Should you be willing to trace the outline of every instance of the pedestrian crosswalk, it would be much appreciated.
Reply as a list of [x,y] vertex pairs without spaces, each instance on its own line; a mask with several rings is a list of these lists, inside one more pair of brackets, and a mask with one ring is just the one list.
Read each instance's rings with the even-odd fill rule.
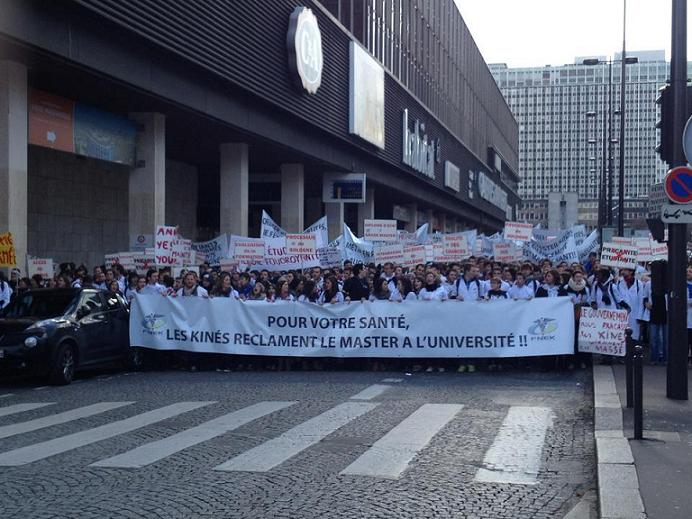
[[[84,463],[96,469],[141,469],[156,464],[194,447],[204,448],[205,443],[244,426],[254,426],[263,419],[272,421],[271,435],[262,433],[257,444],[239,452],[233,438],[225,439],[230,457],[209,463],[207,469],[220,472],[259,473],[290,468],[296,457],[312,449],[338,431],[341,439],[357,429],[360,443],[364,442],[361,431],[370,431],[369,424],[379,424],[391,409],[386,401],[372,401],[375,396],[382,394],[388,387],[370,386],[356,396],[297,423],[289,418],[292,427],[281,428],[280,424],[302,407],[300,401],[260,401],[207,420],[195,418],[197,413],[183,420],[186,425],[182,430],[176,421],[169,422],[167,428],[157,428],[156,438],[119,453],[117,437],[205,407],[204,413],[214,415],[215,401],[192,401],[178,402],[140,413],[134,411],[136,402],[101,402],[53,413],[48,409],[54,402],[19,403],[0,407],[0,417],[6,417],[0,425],[0,466],[21,467],[100,442],[107,455]],[[394,479],[402,478],[418,461],[436,456],[458,456],[464,453],[449,446],[431,450],[431,444],[445,428],[462,425],[469,406],[462,403],[422,403],[396,420],[389,420],[385,430],[378,425],[379,432],[370,440],[365,440],[366,449],[358,452],[340,466],[329,469],[343,476]],[[502,423],[492,435],[488,433],[482,466],[474,470],[476,483],[531,485],[538,484],[546,439],[556,417],[549,407],[512,406],[507,408]],[[26,445],[20,435],[37,431],[47,439]],[[50,434],[54,425],[72,425],[78,431],[65,435]],[[44,415],[23,421],[20,414],[28,410]],[[9,438],[23,446],[9,449],[2,444]],[[98,417],[98,426],[89,428],[86,424],[89,417]],[[178,431],[161,437],[161,430]],[[110,412],[119,410],[115,419]],[[246,441],[253,436],[243,433]]]

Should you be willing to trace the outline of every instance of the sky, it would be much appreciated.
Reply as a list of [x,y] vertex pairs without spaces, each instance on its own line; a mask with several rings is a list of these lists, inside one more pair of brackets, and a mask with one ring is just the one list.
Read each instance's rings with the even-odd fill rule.
[[[511,67],[573,64],[575,56],[611,56],[622,49],[622,32],[623,0],[454,0],[487,63],[506,63]],[[627,50],[666,50],[666,59],[670,60],[672,0],[627,0]],[[688,59],[692,60],[692,32],[688,38]],[[688,26],[692,13],[692,9],[688,9]]]

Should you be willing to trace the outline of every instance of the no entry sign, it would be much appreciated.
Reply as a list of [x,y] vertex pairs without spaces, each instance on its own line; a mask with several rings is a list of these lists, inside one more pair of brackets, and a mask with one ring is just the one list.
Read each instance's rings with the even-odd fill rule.
[[666,194],[673,203],[684,204],[692,202],[692,169],[683,166],[671,169],[665,178],[664,187]]

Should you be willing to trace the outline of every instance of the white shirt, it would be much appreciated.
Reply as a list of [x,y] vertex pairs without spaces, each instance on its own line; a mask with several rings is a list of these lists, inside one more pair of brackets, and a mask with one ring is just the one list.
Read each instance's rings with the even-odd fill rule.
[[0,309],[1,309],[8,305],[13,291],[8,282],[4,281],[6,282],[1,282],[0,289]]
[[415,293],[416,292],[410,291],[405,298],[402,298],[401,292],[393,293],[390,296],[390,301],[398,302],[407,301],[413,301],[418,300],[418,298]]
[[515,284],[508,289],[507,293],[508,299],[525,300],[529,300],[536,296],[535,295],[533,289],[527,285],[524,285],[520,287]]
[[[334,297],[335,298],[337,303],[341,303],[344,302],[344,298],[343,293],[339,291]],[[331,301],[325,301],[325,292],[322,292],[318,300],[319,305],[320,304],[331,303]]]
[[456,298],[457,294],[457,288],[456,281],[452,283],[449,283],[446,282],[442,284],[443,288],[446,290],[448,299],[449,298]]
[[442,301],[447,300],[447,292],[444,287],[440,286],[430,293],[426,288],[422,288],[418,296],[418,300],[429,301]]
[[190,296],[203,297],[208,297],[208,293],[206,289],[200,286],[197,286],[195,290],[194,288],[192,294],[185,294],[185,288],[180,288],[177,292],[177,296],[180,297]]
[[645,296],[644,284],[636,278],[629,288],[624,279],[620,279],[617,285],[622,298],[630,306],[629,321],[629,325],[632,330],[632,338],[638,341],[640,334],[639,325],[638,321],[641,317],[644,309],[643,300]]
[[457,290],[457,299],[467,301],[476,301],[480,300],[484,297],[485,293],[484,283],[477,279],[467,282],[463,276],[456,282]]

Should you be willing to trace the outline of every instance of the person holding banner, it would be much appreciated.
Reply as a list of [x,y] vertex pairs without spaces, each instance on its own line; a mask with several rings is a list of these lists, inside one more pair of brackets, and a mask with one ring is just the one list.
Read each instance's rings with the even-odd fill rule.
[[158,271],[156,269],[152,268],[147,271],[146,280],[146,285],[140,292],[141,294],[150,295],[160,295],[165,294],[165,287],[158,283],[159,275]]
[[457,282],[457,300],[462,301],[478,301],[482,300],[485,294],[483,285],[479,279],[479,266],[470,263],[465,266],[463,275]]
[[597,272],[595,282],[592,288],[591,295],[591,303],[593,308],[598,309],[604,308],[614,310],[622,308],[629,310],[629,307],[622,297],[613,281],[609,268],[600,268]]
[[353,276],[344,281],[343,288],[346,301],[367,301],[370,295],[370,291],[367,279],[368,271],[365,269],[363,264],[356,264],[352,269]]
[[405,301],[414,301],[418,299],[416,294],[413,290],[413,286],[409,278],[403,277],[397,278],[397,291],[392,293],[390,296],[390,301],[400,302]]
[[534,290],[526,284],[526,279],[524,273],[517,273],[514,284],[510,288],[507,292],[507,297],[515,301],[520,300],[531,300],[535,295]]
[[326,303],[330,304],[343,303],[344,299],[343,293],[339,289],[338,283],[335,277],[330,276],[323,280],[323,289],[318,300],[318,304],[323,305]]
[[218,279],[211,293],[212,297],[222,297],[233,298],[238,299],[239,296],[237,291],[233,289],[231,281],[231,277],[229,273],[223,272]]
[[447,291],[441,286],[439,278],[432,272],[428,272],[425,277],[425,285],[420,292],[417,299],[424,301],[447,301]]
[[188,271],[185,275],[183,282],[183,287],[177,291],[177,297],[203,297],[208,298],[209,296],[207,290],[199,285],[197,280],[196,273],[192,271]]
[[544,283],[540,286],[536,292],[536,298],[547,297],[555,297],[566,296],[567,294],[563,286],[559,284],[560,276],[557,270],[549,270],[544,277]]

